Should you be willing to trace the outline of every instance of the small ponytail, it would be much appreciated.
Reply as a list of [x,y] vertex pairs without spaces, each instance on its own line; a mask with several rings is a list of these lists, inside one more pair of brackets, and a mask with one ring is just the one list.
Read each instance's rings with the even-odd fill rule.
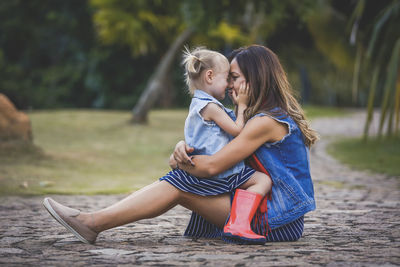
[[185,47],[182,64],[185,66],[185,70],[189,73],[191,73],[195,74],[200,72],[201,65],[201,61],[200,58],[195,55],[191,52],[189,51],[188,47]]
[[198,47],[191,51],[189,49],[187,46],[184,47],[182,65],[184,66],[185,72],[184,77],[185,75],[185,81],[188,87],[190,94],[194,95],[193,94],[197,86],[195,84],[200,77],[203,71],[208,69],[212,69],[216,67],[217,59],[221,58],[225,60],[229,64],[226,58],[221,54],[217,52],[209,50],[204,47]]

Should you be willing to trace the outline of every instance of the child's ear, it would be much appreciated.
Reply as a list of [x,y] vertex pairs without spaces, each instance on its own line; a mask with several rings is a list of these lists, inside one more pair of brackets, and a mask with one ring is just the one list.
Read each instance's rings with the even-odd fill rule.
[[208,83],[212,83],[213,77],[213,71],[211,70],[207,70],[205,74],[205,81]]

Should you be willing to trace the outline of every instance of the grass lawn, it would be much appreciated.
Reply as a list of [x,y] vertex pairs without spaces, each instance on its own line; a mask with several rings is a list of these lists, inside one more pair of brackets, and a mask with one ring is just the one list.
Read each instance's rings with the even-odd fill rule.
[[336,142],[331,144],[328,148],[328,152],[343,163],[348,164],[360,169],[365,169],[380,173],[384,173],[395,176],[400,176],[400,138],[395,138],[384,140],[370,140],[366,143],[362,142],[361,138],[352,138],[350,139],[339,140]]
[[333,107],[329,107],[309,106],[305,106],[304,109],[307,119],[312,119],[318,117],[331,117],[344,116],[349,114],[349,110]]
[[[158,179],[169,171],[168,159],[177,141],[183,139],[183,131],[184,123],[187,113],[186,109],[180,110],[157,110],[150,113],[148,125],[130,125],[131,112],[122,111],[75,110],[41,111],[29,113],[33,129],[35,147],[18,147],[8,148],[0,147],[0,195],[11,194],[74,194],[125,193],[136,190]],[[340,109],[309,107],[306,110],[308,117],[341,115],[345,114]]]
[[22,194],[41,194],[54,193],[73,194],[122,193],[138,189],[150,183],[168,172],[168,159],[172,149],[178,140],[182,139],[184,123],[186,112],[182,110],[165,110],[152,112],[149,119],[149,126],[128,124],[131,117],[130,112],[74,110],[33,112],[29,114],[32,122],[35,145],[41,148],[42,152],[31,148],[29,151],[8,151],[3,149],[0,155],[0,194],[15,193]]

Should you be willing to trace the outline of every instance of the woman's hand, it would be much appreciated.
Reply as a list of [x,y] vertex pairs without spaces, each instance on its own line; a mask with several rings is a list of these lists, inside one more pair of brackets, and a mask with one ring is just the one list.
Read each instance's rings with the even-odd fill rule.
[[[188,156],[188,153],[192,153],[194,150],[194,148],[190,147],[183,141],[179,141],[176,145],[173,154],[170,156],[174,156],[173,157],[176,162],[176,166],[178,166],[180,164],[189,164],[193,166],[195,165],[190,156]],[[171,158],[170,161],[171,163]]]
[[171,154],[169,160],[169,165],[172,170],[173,168],[173,170],[178,168],[179,167],[177,161],[175,159],[173,154]]

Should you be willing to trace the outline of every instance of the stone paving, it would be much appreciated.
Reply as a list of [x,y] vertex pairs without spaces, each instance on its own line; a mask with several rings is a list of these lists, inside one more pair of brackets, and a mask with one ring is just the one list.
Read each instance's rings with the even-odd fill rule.
[[[364,120],[364,113],[357,112],[353,115],[343,118],[320,119],[313,121],[313,127],[319,131],[322,138],[311,154],[312,173],[315,184],[317,210],[306,215],[304,236],[296,242],[269,243],[263,246],[246,246],[227,244],[220,240],[184,238],[182,234],[191,212],[181,207],[177,207],[157,218],[138,222],[104,232],[99,237],[95,245],[88,245],[80,242],[52,219],[42,207],[42,197],[0,197],[0,265],[9,266],[34,265],[41,266],[82,266],[90,265],[107,266],[111,265],[176,266],[305,266],[313,265],[334,266],[400,266],[400,201],[399,184],[400,178],[354,170],[339,163],[326,154],[325,147],[333,140],[343,135],[360,135]],[[96,196],[65,196],[55,195],[53,198],[69,206],[84,210],[100,209],[113,203],[124,197],[120,195]]]

